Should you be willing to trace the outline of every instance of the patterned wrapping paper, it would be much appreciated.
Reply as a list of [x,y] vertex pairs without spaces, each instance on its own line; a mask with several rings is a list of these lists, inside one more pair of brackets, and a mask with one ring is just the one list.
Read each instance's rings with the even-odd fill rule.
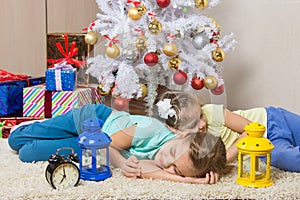
[[0,138],[8,138],[8,137],[10,133],[11,128],[14,126],[26,121],[38,120],[42,120],[44,118],[34,117],[1,117],[0,120]]
[[80,107],[86,104],[101,104],[102,102],[101,97],[95,88],[88,87],[84,87],[78,88],[74,91],[49,91],[45,90],[45,86],[40,85],[38,86],[28,87],[23,89],[23,116],[45,117],[46,118],[54,117],[65,113],[74,108]]
[[0,116],[11,116],[18,117],[22,116],[23,102],[23,88],[29,86],[27,85],[32,86],[40,84],[42,84],[46,81],[44,77],[39,77],[37,78],[30,78],[27,80],[16,80],[10,81],[0,82]]
[[[69,69],[65,70],[63,69],[58,71],[59,74],[60,72],[60,77],[58,78],[56,73],[57,72],[55,71],[59,69],[51,68],[47,70],[46,71],[46,90],[53,91],[74,91],[76,88],[77,84],[77,80],[76,69]],[[61,88],[58,88],[57,83],[58,82],[60,82],[61,86]]]

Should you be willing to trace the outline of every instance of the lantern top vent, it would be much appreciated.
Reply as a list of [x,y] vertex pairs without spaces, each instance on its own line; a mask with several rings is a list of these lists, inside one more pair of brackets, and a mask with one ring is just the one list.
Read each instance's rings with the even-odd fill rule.
[[99,119],[95,118],[91,118],[84,121],[84,132],[80,134],[77,140],[78,140],[78,142],[79,146],[83,146],[86,148],[94,148],[92,147],[103,148],[109,146],[111,142],[111,138],[105,133],[102,131],[103,121]]
[[274,145],[266,138],[261,137],[263,136],[266,129],[264,125],[261,124],[256,122],[253,122],[245,126],[245,130],[248,136],[244,138],[241,139],[236,145],[239,150],[246,152],[256,152],[258,153],[271,152],[274,147]]

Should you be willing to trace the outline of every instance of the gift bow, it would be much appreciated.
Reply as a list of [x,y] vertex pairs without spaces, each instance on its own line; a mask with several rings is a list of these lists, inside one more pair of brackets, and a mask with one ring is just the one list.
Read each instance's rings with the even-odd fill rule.
[[141,3],[142,2],[131,0],[127,0],[127,3],[133,3],[135,7],[139,6]]
[[108,35],[104,35],[105,38],[111,41],[109,42],[108,46],[111,47],[113,47],[111,46],[115,43],[120,43],[120,41],[116,39],[118,36],[119,35],[117,35],[112,38],[111,39]]
[[55,59],[47,59],[47,62],[51,62],[52,64],[51,68],[54,64],[60,63],[66,61],[67,61],[67,64],[74,64],[76,67],[81,68],[82,68],[84,63],[83,62],[73,58],[72,57],[76,56],[78,53],[78,49],[76,46],[76,42],[74,41],[72,42],[69,53],[68,50],[68,35],[66,34],[64,34],[65,42],[64,40],[65,46],[65,52],[64,50],[61,44],[62,43],[57,42],[56,45],[57,48],[61,54],[65,58]]
[[62,61],[64,62],[54,64],[55,76],[55,81],[56,89],[57,91],[61,91],[62,89],[61,72],[61,70],[69,70],[69,69],[73,70],[74,68],[71,66],[73,65],[67,64],[67,61]]
[[159,115],[161,118],[168,119],[168,116],[172,117],[177,114],[176,113],[176,112],[172,107],[171,103],[171,99],[164,99],[162,100],[161,100],[156,104],[158,108]]

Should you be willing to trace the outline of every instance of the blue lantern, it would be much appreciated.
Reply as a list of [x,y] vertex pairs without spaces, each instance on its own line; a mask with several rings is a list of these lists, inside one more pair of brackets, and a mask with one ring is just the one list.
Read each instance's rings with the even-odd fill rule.
[[100,181],[108,178],[112,176],[112,173],[110,169],[109,158],[109,146],[111,142],[111,139],[106,133],[102,132],[103,121],[99,119],[95,118],[91,118],[84,121],[83,126],[83,132],[79,136],[77,140],[79,148],[79,152],[78,155],[80,159],[79,167],[80,171],[80,178],[84,180]]

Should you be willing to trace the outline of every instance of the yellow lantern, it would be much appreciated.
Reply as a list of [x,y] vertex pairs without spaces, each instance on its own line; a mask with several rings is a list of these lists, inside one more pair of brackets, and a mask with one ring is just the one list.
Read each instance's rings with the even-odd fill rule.
[[[272,143],[266,138],[262,137],[266,129],[264,125],[254,122],[253,122],[245,126],[245,130],[248,136],[242,139],[237,143],[238,153],[238,175],[236,183],[245,186],[258,188],[256,187],[265,187],[270,186],[274,183],[271,179],[271,152],[274,147]],[[260,162],[259,157],[264,156],[266,157],[266,163]]]

